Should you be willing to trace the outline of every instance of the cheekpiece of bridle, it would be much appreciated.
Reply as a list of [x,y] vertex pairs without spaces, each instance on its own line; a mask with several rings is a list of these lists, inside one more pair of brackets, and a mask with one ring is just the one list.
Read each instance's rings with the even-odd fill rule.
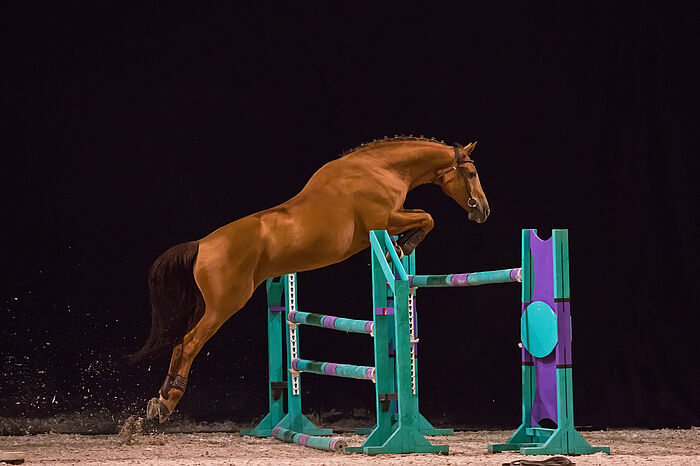
[[[459,157],[460,146],[454,145],[455,165],[443,173],[439,174],[438,177],[439,178],[452,171],[456,170],[465,164],[470,163],[475,166],[474,160],[460,160]],[[471,196],[470,192],[467,202],[468,207],[472,208],[476,208],[478,204],[477,200]],[[466,187],[469,191],[469,183],[464,173],[460,171],[465,182]]]

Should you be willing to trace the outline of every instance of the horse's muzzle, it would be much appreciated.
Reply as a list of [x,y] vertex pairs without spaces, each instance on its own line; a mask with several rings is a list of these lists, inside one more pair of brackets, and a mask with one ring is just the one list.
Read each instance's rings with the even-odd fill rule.
[[485,222],[490,214],[490,209],[488,205],[482,207],[478,205],[474,206],[470,205],[471,209],[469,211],[468,218],[473,221],[480,224]]

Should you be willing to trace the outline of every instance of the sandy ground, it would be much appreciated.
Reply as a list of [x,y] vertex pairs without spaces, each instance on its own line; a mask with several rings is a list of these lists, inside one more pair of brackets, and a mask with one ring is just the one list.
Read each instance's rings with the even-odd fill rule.
[[[243,437],[236,433],[173,433],[146,435],[129,433],[117,435],[95,435],[51,434],[0,437],[0,451],[24,451],[25,464],[87,464],[194,465],[219,465],[223,464],[278,465],[401,464],[431,465],[454,464],[500,465],[524,457],[514,453],[488,454],[485,444],[506,441],[510,431],[483,431],[478,432],[458,432],[452,437],[431,437],[432,443],[447,443],[450,447],[450,455],[425,454],[368,456],[357,454],[336,454],[283,443],[274,439]],[[584,437],[593,445],[606,445],[611,447],[612,453],[570,457],[577,465],[681,465],[700,464],[700,427],[687,430],[620,430],[584,432]],[[350,446],[362,444],[364,436],[343,435]],[[544,460],[546,455],[527,459]]]

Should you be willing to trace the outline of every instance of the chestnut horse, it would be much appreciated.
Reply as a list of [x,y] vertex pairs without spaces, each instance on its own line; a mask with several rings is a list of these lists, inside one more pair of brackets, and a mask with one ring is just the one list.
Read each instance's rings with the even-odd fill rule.
[[403,208],[407,192],[423,184],[436,184],[468,212],[468,219],[482,224],[490,212],[471,154],[476,144],[448,146],[434,139],[407,137],[394,137],[365,144],[321,167],[298,194],[283,204],[242,218],[220,228],[200,240],[177,245],[167,251],[155,261],[148,276],[153,316],[151,332],[145,346],[131,357],[133,362],[163,351],[172,352],[168,373],[157,397],[148,402],[147,418],[158,417],[161,423],[171,414],[184,393],[190,368],[196,355],[222,324],[245,305],[257,287],[267,279],[289,273],[316,269],[340,262],[369,247],[369,230],[388,230],[390,235],[400,235],[396,245],[398,254],[409,254],[433,227],[433,218],[423,210]]

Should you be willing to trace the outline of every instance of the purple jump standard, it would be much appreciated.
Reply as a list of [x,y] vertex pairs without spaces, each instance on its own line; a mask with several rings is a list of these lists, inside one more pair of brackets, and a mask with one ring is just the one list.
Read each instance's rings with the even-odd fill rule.
[[522,281],[522,268],[512,268],[493,271],[489,271],[457,274],[435,275],[408,275],[409,286],[413,288],[422,287],[461,287],[474,286],[499,283],[518,282]]
[[[549,239],[543,241],[534,229],[522,230],[521,339],[521,359],[522,413],[521,424],[506,443],[488,445],[488,449],[494,452],[514,450],[526,455],[555,454],[590,454],[598,452],[610,453],[610,447],[592,447],[574,427],[571,331],[568,230],[556,228]],[[554,423],[556,428],[543,427],[541,423],[546,425]]]

